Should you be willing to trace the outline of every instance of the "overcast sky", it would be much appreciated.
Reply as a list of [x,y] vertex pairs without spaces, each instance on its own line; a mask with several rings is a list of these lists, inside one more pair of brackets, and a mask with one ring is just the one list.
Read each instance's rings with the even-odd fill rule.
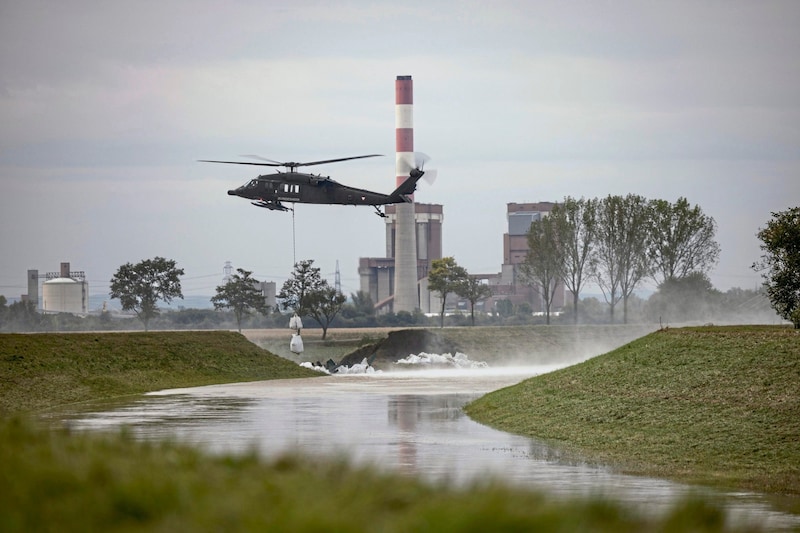
[[313,259],[332,283],[338,259],[344,293],[358,291],[357,258],[385,256],[384,222],[367,207],[297,205],[294,248],[292,214],[259,209],[225,192],[258,175],[258,167],[198,163],[197,159],[238,159],[239,154],[259,154],[270,159],[304,161],[376,153],[387,157],[313,167],[340,182],[383,192],[394,189],[394,84],[397,74],[414,76],[415,149],[430,154],[439,179],[431,186],[421,182],[416,201],[444,204],[443,251],[473,273],[499,272],[503,258],[502,236],[506,229],[506,204],[633,193],[675,202],[682,195],[717,221],[721,257],[710,277],[717,289],[756,288],[761,277],[749,267],[761,254],[755,233],[777,212],[800,204],[800,1],[403,1],[74,1],[0,0],[0,293],[12,299],[27,291],[26,270],[57,271],[62,260],[87,273],[91,294],[107,294],[109,281],[120,265],[158,256],[174,259],[185,270],[184,295],[213,295],[227,261],[279,286],[291,273],[294,259]]

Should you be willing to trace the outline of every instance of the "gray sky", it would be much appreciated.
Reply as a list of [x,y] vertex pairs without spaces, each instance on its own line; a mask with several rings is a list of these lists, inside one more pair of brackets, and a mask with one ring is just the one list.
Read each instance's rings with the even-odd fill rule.
[[[197,163],[196,159],[237,159],[240,154],[258,154],[271,159],[304,161],[373,153],[387,156],[313,168],[341,182],[387,193],[394,188],[394,81],[397,75],[414,76],[415,149],[429,154],[440,176],[433,186],[422,183],[416,201],[444,204],[444,251],[474,274],[500,271],[507,204],[634,193],[674,201],[683,196],[717,221],[721,258],[710,279],[718,289],[757,287],[761,277],[749,267],[761,255],[756,233],[776,212],[800,205],[800,1],[499,1],[495,2],[257,1],[0,1],[0,294],[15,298],[26,291],[25,270],[56,271],[62,260],[87,273],[92,294],[107,294],[109,280],[120,265],[160,255],[174,260],[185,270],[184,295],[213,295],[226,261],[280,284],[293,269],[292,215],[255,208],[225,192],[256,176],[259,168]],[[358,291],[357,258],[385,255],[383,222],[369,208],[297,205],[296,214],[296,259],[313,259],[331,283],[338,259],[345,293]]]

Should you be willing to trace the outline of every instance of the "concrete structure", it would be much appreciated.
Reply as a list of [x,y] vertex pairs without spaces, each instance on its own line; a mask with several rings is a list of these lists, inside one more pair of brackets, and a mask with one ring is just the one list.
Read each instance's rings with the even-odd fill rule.
[[[397,206],[391,205],[386,207],[386,257],[376,258],[359,258],[360,290],[369,294],[372,301],[378,304],[378,312],[393,311],[394,298],[396,253],[397,249]],[[415,293],[419,299],[419,308],[424,312],[429,312],[430,297],[425,287],[419,284],[427,277],[432,260],[442,258],[442,238],[443,206],[439,204],[417,204],[415,206],[414,223],[416,268],[414,286]]]
[[[412,312],[419,307],[419,299],[417,287],[417,274],[416,240],[414,218],[414,203],[403,203],[396,206],[396,232],[394,242],[395,249],[394,292],[393,312],[405,311]],[[396,109],[396,186],[400,186],[408,177],[408,161],[414,161],[413,124],[413,82],[410,76],[398,76],[395,83]]]
[[29,269],[27,272],[27,280],[28,290],[27,294],[21,295],[21,301],[32,301],[37,308],[39,307],[39,274],[37,269]]
[[61,262],[60,271],[47,273],[42,289],[42,311],[46,313],[59,313],[88,314],[88,300],[89,290],[84,271],[70,271],[70,262]]
[[513,285],[518,283],[519,265],[525,261],[528,251],[527,233],[532,223],[539,220],[548,215],[556,204],[552,202],[540,202],[536,203],[508,203],[507,208],[508,232],[503,235],[503,245],[504,255],[501,276],[501,283]]
[[257,287],[261,292],[265,300],[265,305],[270,309],[275,309],[277,305],[276,293],[276,283],[273,281],[269,281],[265,282],[258,282]]

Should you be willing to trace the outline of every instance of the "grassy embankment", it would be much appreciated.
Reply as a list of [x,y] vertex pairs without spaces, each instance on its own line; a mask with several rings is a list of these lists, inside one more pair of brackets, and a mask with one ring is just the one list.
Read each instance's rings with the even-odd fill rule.
[[556,501],[535,493],[492,485],[456,489],[429,485],[419,481],[335,462],[318,463],[305,458],[283,457],[268,462],[251,455],[240,457],[217,457],[173,443],[140,443],[123,433],[111,435],[79,434],[38,428],[16,413],[41,411],[67,403],[171,387],[306,375],[312,375],[249,344],[240,335],[222,332],[39,335],[0,335],[0,465],[0,531],[144,530],[151,531],[191,530],[394,531],[426,530],[435,531],[533,530],[564,531],[728,531],[721,508],[697,499],[678,505],[664,516],[644,517],[614,504],[594,499],[567,502]]
[[655,332],[611,352],[576,365],[486,395],[466,407],[467,414],[479,421],[506,431],[543,439],[589,460],[615,466],[625,472],[774,493],[800,494],[800,332],[784,327],[741,327],[688,328]]
[[73,333],[59,334],[0,334],[0,414],[7,412],[36,411],[82,401],[128,395],[169,388],[186,387],[229,382],[282,378],[311,377],[319,374],[268,353],[249,342],[240,334],[218,331],[194,331],[188,332]]

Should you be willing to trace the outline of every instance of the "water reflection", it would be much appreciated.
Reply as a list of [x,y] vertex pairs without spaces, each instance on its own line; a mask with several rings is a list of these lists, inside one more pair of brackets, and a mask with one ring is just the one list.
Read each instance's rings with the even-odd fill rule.
[[268,457],[290,450],[315,456],[332,455],[433,480],[463,484],[497,479],[542,490],[559,497],[603,495],[656,513],[667,508],[679,498],[700,491],[709,497],[720,497],[738,523],[746,520],[775,529],[800,524],[800,518],[771,511],[768,500],[756,494],[723,494],[658,479],[621,475],[576,461],[564,461],[556,451],[541,442],[496,431],[471,420],[461,411],[464,404],[484,393],[518,381],[543,369],[529,368],[524,371],[451,373],[421,372],[244,383],[158,392],[121,407],[73,413],[65,417],[66,423],[75,429],[100,430],[126,425],[135,437],[145,440],[172,438],[218,452],[241,452],[254,449]]

